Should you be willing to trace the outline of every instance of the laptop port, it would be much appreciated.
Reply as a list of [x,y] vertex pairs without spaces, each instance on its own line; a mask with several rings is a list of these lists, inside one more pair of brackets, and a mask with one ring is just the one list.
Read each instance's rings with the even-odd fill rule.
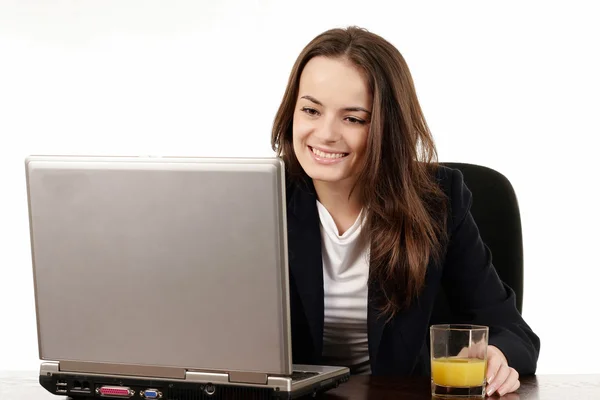
[[67,385],[67,384],[66,380],[59,380],[61,379],[57,380],[56,385],[57,386],[61,386],[62,388],[62,386],[66,387]]
[[127,387],[117,386],[104,386],[96,388],[96,393],[103,397],[124,398],[128,398],[133,396],[135,392],[131,389]]
[[91,393],[90,384],[88,381],[82,381],[74,380],[71,387],[69,388],[69,392],[74,393],[78,393],[89,394]]
[[215,386],[212,384],[210,383],[206,385],[204,390],[207,395],[211,396],[215,394],[216,390]]
[[150,399],[161,399],[162,397],[162,393],[156,389],[146,389],[140,393],[143,398]]
[[57,387],[56,392],[58,394],[62,394],[67,393],[67,391],[66,387]]

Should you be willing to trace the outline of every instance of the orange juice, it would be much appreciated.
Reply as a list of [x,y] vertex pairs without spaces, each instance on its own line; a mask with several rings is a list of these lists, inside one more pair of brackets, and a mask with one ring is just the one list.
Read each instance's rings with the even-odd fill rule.
[[475,387],[482,386],[485,379],[486,369],[486,360],[470,358],[440,357],[442,358],[433,359],[431,363],[432,377],[434,383],[441,386],[452,387]]

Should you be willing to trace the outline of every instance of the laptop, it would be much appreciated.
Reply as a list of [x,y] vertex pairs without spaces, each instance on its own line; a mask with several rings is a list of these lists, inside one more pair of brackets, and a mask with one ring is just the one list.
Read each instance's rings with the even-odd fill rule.
[[234,398],[251,399],[296,398],[329,390],[350,379],[348,367],[292,365],[288,278],[285,184],[284,166],[280,158],[220,158],[92,156],[30,156],[25,159],[40,364],[39,382],[49,393],[77,398],[114,398],[182,400]]

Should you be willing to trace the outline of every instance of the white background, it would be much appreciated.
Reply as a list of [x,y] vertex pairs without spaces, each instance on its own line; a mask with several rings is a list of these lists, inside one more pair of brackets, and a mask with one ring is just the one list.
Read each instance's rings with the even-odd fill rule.
[[436,139],[441,160],[480,163],[500,170],[514,183],[522,211],[526,263],[524,317],[543,340],[538,373],[600,373],[600,345],[598,339],[599,215],[597,154],[600,96],[599,23],[592,3],[569,1],[438,2],[314,1],[196,1],[104,0],[100,1],[0,0],[0,369],[38,369],[38,359],[23,159],[27,154],[208,155],[272,155],[269,144],[271,124],[295,58],[308,41],[327,28],[357,24],[385,37],[403,53],[412,71],[424,112]]

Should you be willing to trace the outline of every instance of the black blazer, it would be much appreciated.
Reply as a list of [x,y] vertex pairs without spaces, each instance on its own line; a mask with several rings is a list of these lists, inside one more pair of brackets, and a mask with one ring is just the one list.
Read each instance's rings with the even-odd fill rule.
[[[510,365],[523,375],[535,373],[540,345],[540,341],[523,319],[516,308],[514,292],[500,280],[493,266],[490,251],[483,243],[470,212],[472,198],[471,193],[464,183],[460,171],[441,166],[437,174],[438,181],[450,200],[448,229],[450,237],[443,266],[429,265],[423,292],[410,308],[397,314],[389,323],[380,318],[369,300],[368,315],[368,343],[372,375],[428,375],[430,370],[429,351],[427,340],[434,300],[441,285],[445,288],[450,308],[460,317],[452,323],[470,323],[490,326],[489,344],[498,347],[505,355]],[[289,180],[286,188],[290,279],[290,296],[293,362],[297,364],[322,364],[324,313],[324,295],[320,228],[314,187],[308,178],[305,183],[294,183]],[[373,297],[375,291],[369,287],[369,299]]]

